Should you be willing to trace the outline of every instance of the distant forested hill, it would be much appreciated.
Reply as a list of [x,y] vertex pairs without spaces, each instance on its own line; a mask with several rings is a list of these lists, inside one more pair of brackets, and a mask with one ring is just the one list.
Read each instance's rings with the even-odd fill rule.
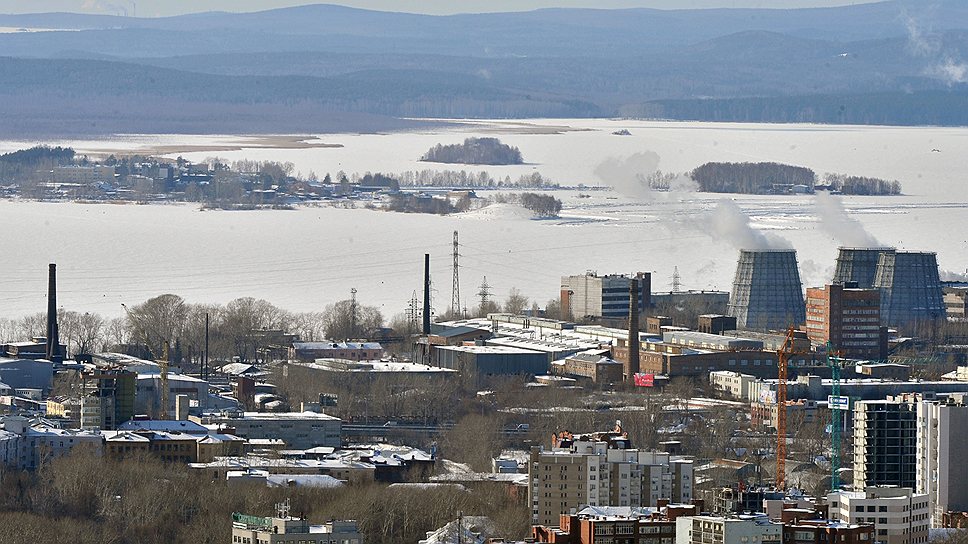
[[249,13],[205,13],[159,19],[72,14],[0,15],[0,27],[60,31],[0,33],[0,131],[9,135],[46,133],[101,134],[110,131],[244,132],[314,130],[384,130],[416,124],[399,118],[647,117],[696,120],[921,125],[968,125],[968,3],[961,0],[892,0],[828,8],[667,10],[548,9],[524,12],[437,16],[373,11],[328,5],[311,5]]

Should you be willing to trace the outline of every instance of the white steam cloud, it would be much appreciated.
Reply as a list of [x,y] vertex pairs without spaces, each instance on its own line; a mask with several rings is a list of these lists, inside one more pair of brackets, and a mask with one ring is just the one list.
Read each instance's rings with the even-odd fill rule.
[[815,196],[816,213],[822,229],[829,234],[842,245],[848,247],[877,247],[881,245],[874,236],[867,232],[859,221],[851,217],[843,205],[842,200],[824,191],[818,191]]
[[792,249],[792,246],[788,240],[775,235],[754,229],[750,224],[750,218],[733,202],[729,200],[722,200],[705,218],[702,226],[705,231],[715,239],[727,242],[738,249],[757,250]]
[[[659,170],[660,158],[658,154],[652,151],[646,151],[623,158],[613,157],[607,159],[595,167],[594,174],[605,183],[624,196],[642,201],[651,201],[667,191],[690,191],[695,189],[695,183],[689,178],[683,175],[663,175]],[[667,185],[667,189],[660,190],[652,186],[654,182],[658,186]]]
[[968,282],[968,269],[963,273],[957,272],[949,270],[944,270],[940,271],[940,279],[943,281]]
[[939,79],[950,85],[968,83],[968,64],[962,60],[955,54],[942,54],[942,45],[940,37],[922,28],[916,19],[905,13],[903,17],[907,31],[908,47],[915,56],[929,59],[930,64],[925,70],[925,74]]

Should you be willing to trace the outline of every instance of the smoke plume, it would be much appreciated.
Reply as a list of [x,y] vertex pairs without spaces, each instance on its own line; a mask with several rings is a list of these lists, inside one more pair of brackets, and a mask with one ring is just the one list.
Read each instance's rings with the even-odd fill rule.
[[[646,151],[623,158],[613,157],[607,159],[594,168],[594,174],[605,183],[621,194],[633,199],[643,201],[651,201],[668,191],[685,191],[694,190],[695,186],[694,182],[686,176],[680,175],[663,175],[659,169],[660,159],[659,155],[652,151]],[[658,190],[657,187],[666,187]]]
[[721,200],[714,210],[706,216],[702,228],[715,239],[729,243],[738,249],[757,250],[788,249],[793,248],[789,241],[773,234],[760,231],[753,228],[750,224],[750,219],[732,200]]
[[848,247],[877,247],[881,245],[874,236],[867,232],[859,221],[851,217],[843,205],[842,200],[824,191],[818,191],[815,196],[816,213],[822,229],[833,237],[840,245]]

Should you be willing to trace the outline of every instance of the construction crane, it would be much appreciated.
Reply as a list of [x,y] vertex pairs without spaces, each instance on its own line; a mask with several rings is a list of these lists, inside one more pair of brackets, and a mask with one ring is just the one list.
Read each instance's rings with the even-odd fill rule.
[[137,327],[141,334],[149,355],[159,365],[160,385],[160,399],[161,409],[158,415],[158,419],[165,420],[168,418],[169,403],[169,384],[168,379],[169,357],[169,342],[164,339],[163,348],[163,355],[161,359],[156,359],[154,353],[151,348],[146,327],[134,315],[125,304],[121,304],[127,315]]
[[841,411],[840,380],[841,360],[838,353],[832,353],[832,346],[828,341],[827,346],[827,364],[831,368],[832,386],[832,392],[829,404],[832,412],[831,419],[831,492],[837,492],[840,487],[840,479],[839,474],[842,449],[841,443],[842,421]]
[[794,347],[794,339],[795,329],[790,327],[783,343],[778,351],[778,379],[776,400],[777,406],[777,433],[776,456],[776,471],[775,482],[778,489],[785,489],[786,433],[787,407],[786,403],[787,393],[788,358],[795,354]]

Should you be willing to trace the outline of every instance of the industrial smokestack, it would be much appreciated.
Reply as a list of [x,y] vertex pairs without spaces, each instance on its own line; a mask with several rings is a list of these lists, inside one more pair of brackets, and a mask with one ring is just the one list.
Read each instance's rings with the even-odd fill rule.
[[422,317],[423,319],[423,334],[428,336],[431,332],[431,320],[430,297],[431,282],[430,275],[430,254],[425,254],[424,292]]
[[50,263],[49,268],[48,303],[47,320],[46,356],[51,362],[59,363],[63,361],[63,357],[60,352],[60,348],[57,317],[56,286],[56,264]]
[[625,371],[627,382],[634,383],[635,374],[639,373],[640,368],[639,325],[639,299],[638,278],[630,278],[629,297],[629,319],[628,344],[628,354]]

